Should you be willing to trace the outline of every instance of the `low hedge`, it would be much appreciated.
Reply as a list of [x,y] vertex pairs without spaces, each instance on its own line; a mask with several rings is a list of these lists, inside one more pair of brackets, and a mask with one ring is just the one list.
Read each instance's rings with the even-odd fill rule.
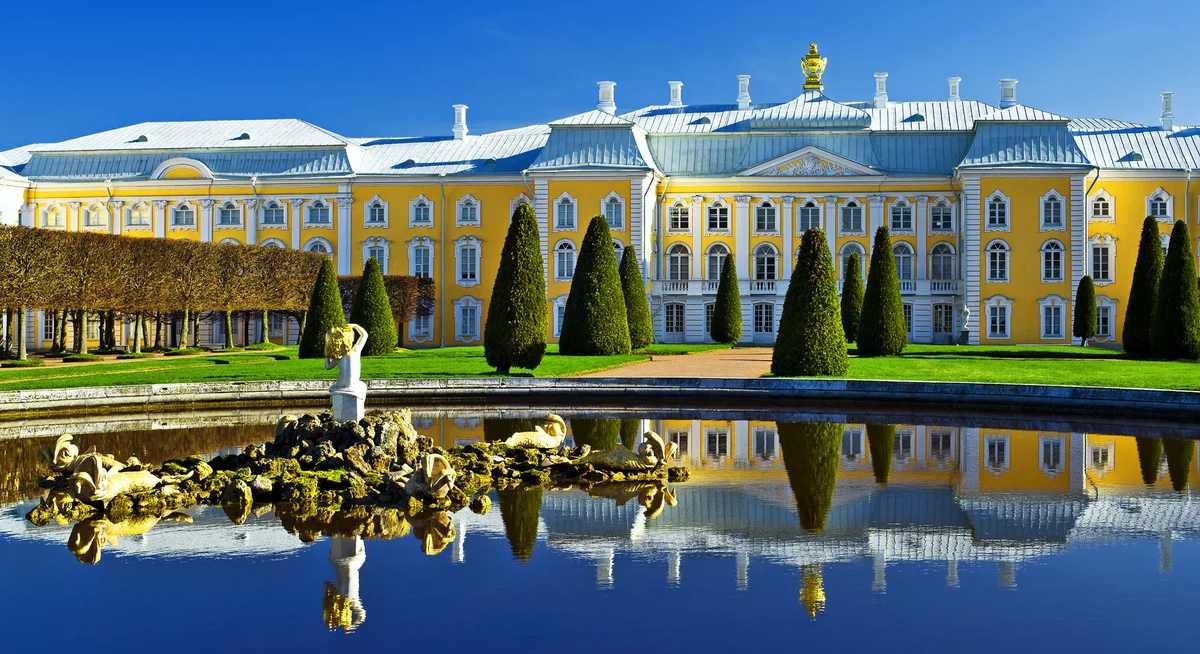
[[123,353],[116,356],[116,360],[122,360],[143,359],[158,357],[158,352],[126,352],[128,353]]
[[62,361],[65,363],[92,362],[105,360],[102,355],[87,353],[76,353],[62,357]]
[[242,348],[246,351],[268,351],[280,349],[284,347],[271,342],[265,342],[251,345]]
[[45,365],[45,361],[42,359],[34,359],[17,360],[7,360],[0,364],[0,368],[20,368],[41,367]]
[[204,349],[189,347],[187,348],[183,348],[168,350],[164,351],[163,355],[168,357],[173,356],[180,356],[200,354],[206,353]]

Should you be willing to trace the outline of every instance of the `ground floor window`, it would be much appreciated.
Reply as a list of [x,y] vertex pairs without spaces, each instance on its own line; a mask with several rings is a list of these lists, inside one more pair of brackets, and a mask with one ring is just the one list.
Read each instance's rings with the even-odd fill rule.
[[1040,466],[1043,471],[1051,475],[1055,474],[1061,470],[1063,466],[1063,453],[1064,439],[1060,437],[1042,437],[1040,444]]
[[466,340],[472,340],[478,337],[479,308],[476,306],[467,305],[460,307],[459,336]]
[[53,313],[43,313],[43,341],[52,341],[54,338],[54,326],[55,322]]
[[993,472],[997,474],[1009,467],[1009,459],[1008,438],[1005,436],[990,436],[985,439],[985,446],[986,466]]
[[279,338],[283,337],[284,327],[284,318],[283,314],[277,313],[270,313],[268,318],[269,328],[269,337],[274,338]]
[[729,442],[729,434],[727,429],[709,429],[706,434],[706,454],[709,459],[719,459],[728,456]]
[[715,311],[715,303],[708,303],[704,305],[704,327],[706,336],[710,335],[712,331],[712,324]]
[[862,455],[863,449],[863,432],[859,429],[852,429],[848,428],[843,432],[841,444],[841,456],[848,461],[852,462]]
[[689,453],[689,431],[685,429],[672,429],[667,431],[667,437],[668,441],[676,444],[675,458],[685,458]]
[[681,333],[684,331],[685,317],[685,305],[676,303],[674,304],[667,304],[665,308],[665,331],[668,333]]
[[1004,306],[992,306],[988,308],[989,312],[988,319],[988,333],[989,337],[1008,337],[1008,308]]
[[767,427],[755,427],[754,432],[754,454],[761,459],[769,461],[775,457],[776,434],[774,429]]
[[902,305],[903,307],[903,312],[906,330],[906,333],[911,335],[913,332],[913,305],[906,303]]
[[431,336],[432,316],[427,315],[425,316],[419,316],[415,317],[412,323],[412,333],[409,335],[414,338],[428,338]]
[[929,455],[931,459],[940,462],[944,462],[950,460],[952,456],[952,433],[947,430],[935,430],[930,432],[929,439]]
[[1103,338],[1111,337],[1113,335],[1112,328],[1112,317],[1113,311],[1111,306],[1099,306],[1097,309],[1097,336]]
[[1043,308],[1043,324],[1043,338],[1062,338],[1063,334],[1062,305],[1048,305]]
[[754,313],[753,328],[755,333],[772,333],[774,329],[774,304],[756,304],[754,307]]
[[565,302],[556,306],[555,338],[561,336],[562,327],[565,320],[566,307]]
[[894,443],[893,456],[893,460],[898,463],[902,463],[910,460],[913,456],[913,432],[911,428],[897,430]]
[[949,304],[935,304],[933,307],[933,332],[943,334],[949,334],[953,333],[954,327],[954,306]]
[[86,336],[87,340],[99,340],[99,317],[90,317],[87,319],[86,330]]

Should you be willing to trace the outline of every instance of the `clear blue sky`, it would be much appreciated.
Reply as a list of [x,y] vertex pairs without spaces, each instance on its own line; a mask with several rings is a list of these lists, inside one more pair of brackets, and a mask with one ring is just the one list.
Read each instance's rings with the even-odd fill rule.
[[737,74],[751,74],[754,101],[785,101],[798,95],[803,78],[798,63],[812,40],[829,59],[825,93],[837,100],[869,100],[873,94],[872,72],[887,71],[893,101],[945,98],[947,75],[961,75],[963,97],[997,102],[999,77],[1019,77],[1018,97],[1024,104],[1071,116],[1101,116],[1153,123],[1159,118],[1158,91],[1175,90],[1177,124],[1200,124],[1199,41],[1195,36],[1200,2],[1008,0],[890,2],[750,2],[746,1],[489,3],[466,0],[370,2],[265,2],[213,0],[201,3],[10,0],[2,11],[5,54],[0,69],[0,150],[32,142],[56,141],[141,121],[297,117],[351,137],[450,134],[453,103],[470,104],[469,126],[476,133],[548,121],[595,107],[597,80],[616,80],[618,111],[667,101],[667,80],[683,79],[686,103],[734,102]]

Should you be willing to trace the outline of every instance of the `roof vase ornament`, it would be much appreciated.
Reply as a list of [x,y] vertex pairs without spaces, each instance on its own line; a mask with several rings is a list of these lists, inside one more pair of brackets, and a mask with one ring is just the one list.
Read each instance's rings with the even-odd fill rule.
[[801,66],[806,76],[805,82],[803,86],[804,90],[812,90],[823,91],[823,86],[821,79],[827,64],[827,58],[821,57],[818,52],[817,44],[813,43],[810,46],[809,52],[801,61]]

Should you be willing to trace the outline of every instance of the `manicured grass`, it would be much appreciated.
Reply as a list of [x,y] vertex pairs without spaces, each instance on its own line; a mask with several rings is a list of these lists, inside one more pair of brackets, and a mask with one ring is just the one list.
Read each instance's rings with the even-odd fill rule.
[[[151,360],[125,361],[82,366],[5,371],[0,374],[0,392],[16,390],[118,385],[231,381],[330,379],[336,378],[336,369],[327,371],[321,359],[294,359],[297,348],[289,347],[267,353],[254,351],[188,358],[159,358]],[[485,361],[482,346],[423,350],[403,350],[390,355],[363,358],[362,373],[364,378],[424,378],[487,377],[495,374]],[[541,366],[534,372],[514,368],[514,376],[560,377],[594,372],[649,359],[646,353],[600,357],[558,356],[556,345],[550,345]]]
[[42,359],[36,359],[28,358],[23,360],[13,359],[0,362],[0,368],[28,368],[41,367],[45,365],[45,361]]

